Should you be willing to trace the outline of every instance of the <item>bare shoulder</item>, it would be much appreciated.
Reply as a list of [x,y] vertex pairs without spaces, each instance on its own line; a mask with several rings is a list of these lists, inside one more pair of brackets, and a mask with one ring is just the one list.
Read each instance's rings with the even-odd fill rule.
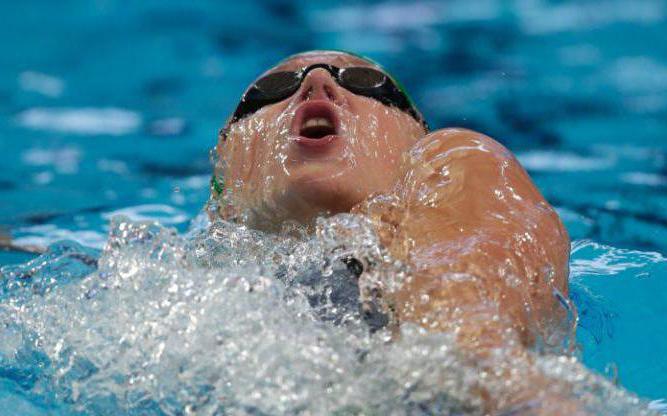
[[[569,238],[556,212],[545,199],[511,152],[497,141],[483,134],[467,129],[450,128],[435,131],[419,139],[405,155],[403,173],[389,198],[381,196],[368,201],[361,212],[368,214],[378,226],[380,238],[391,254],[409,265],[414,277],[392,297],[398,311],[399,321],[427,322],[430,328],[441,330],[451,328],[451,324],[462,322],[467,335],[477,342],[484,317],[478,313],[491,304],[489,311],[503,317],[501,335],[507,322],[516,330],[525,345],[529,345],[537,333],[541,339],[552,339],[552,331],[557,331],[564,319],[562,306],[553,295],[555,289],[567,297]],[[482,344],[495,336],[484,334]]]
[[421,142],[440,142],[444,143],[447,142],[460,145],[481,143],[504,149],[504,147],[497,141],[482,133],[470,129],[453,127],[440,129],[430,132],[419,140]]
[[[533,254],[531,258],[550,257],[564,275],[569,251],[569,238],[557,213],[544,197],[513,154],[501,144],[486,135],[466,129],[449,128],[433,132],[419,139],[407,154],[402,180],[397,189],[400,200],[404,202],[407,220],[401,222],[402,229],[416,244],[429,250],[435,247],[468,247],[473,240],[476,247],[486,246],[482,252],[489,253],[496,246],[511,246],[510,254],[503,252],[497,255],[498,259],[526,251],[531,246],[549,251],[549,256]],[[518,247],[519,243],[526,247]]]
[[447,204],[456,201],[467,200],[480,203],[486,198],[488,203],[502,197],[498,192],[513,193],[507,196],[515,200],[520,197],[541,205],[545,204],[544,199],[514,155],[504,146],[490,137],[475,131],[459,128],[448,128],[432,132],[418,140],[406,154],[403,167],[404,179],[401,187],[405,190],[414,190],[419,189],[421,194],[436,192],[439,200]]
[[[569,238],[556,212],[543,196],[513,154],[501,144],[486,135],[466,129],[450,128],[435,131],[419,139],[407,153],[402,181],[397,187],[399,199],[404,207],[390,247],[391,251],[410,259],[411,266],[420,273],[420,283],[440,288],[441,277],[453,273],[475,276],[486,295],[471,287],[475,296],[469,297],[471,305],[489,295],[507,313],[526,336],[524,329],[533,326],[535,318],[542,324],[551,320],[561,322],[560,305],[552,298],[553,288],[566,295],[569,251]],[[462,300],[468,292],[453,288],[451,284],[439,294],[429,294],[431,298],[449,302],[453,292]],[[417,283],[407,290],[409,296],[422,290]],[[523,310],[524,299],[529,299],[532,315]]]
[[518,163],[513,154],[505,147],[497,141],[490,137],[481,133],[472,130],[461,128],[447,128],[434,131],[424,136],[415,143],[409,152],[410,157],[416,160],[433,163],[442,162],[449,159],[465,156],[472,156],[490,161],[494,160],[499,161],[509,161],[513,163]]

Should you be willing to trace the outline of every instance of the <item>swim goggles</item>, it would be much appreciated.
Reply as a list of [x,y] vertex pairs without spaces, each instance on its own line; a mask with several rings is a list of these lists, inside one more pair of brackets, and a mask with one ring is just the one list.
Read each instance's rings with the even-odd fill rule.
[[395,107],[408,113],[428,130],[427,124],[403,88],[388,75],[380,70],[369,67],[352,67],[340,68],[329,64],[317,63],[296,71],[281,71],[270,73],[254,82],[243,95],[228,125],[237,121],[257,111],[264,106],[281,101],[291,96],[298,90],[307,74],[313,69],[320,68],[327,70],[340,86],[356,94],[375,99],[386,105]]

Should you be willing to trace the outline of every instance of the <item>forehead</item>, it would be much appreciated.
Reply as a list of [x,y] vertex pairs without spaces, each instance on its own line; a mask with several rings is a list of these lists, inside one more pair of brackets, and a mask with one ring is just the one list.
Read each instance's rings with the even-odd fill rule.
[[358,66],[378,68],[375,64],[356,56],[342,52],[332,51],[316,51],[299,54],[291,57],[265,72],[267,73],[281,71],[297,70],[314,64],[321,63],[329,64],[340,67]]

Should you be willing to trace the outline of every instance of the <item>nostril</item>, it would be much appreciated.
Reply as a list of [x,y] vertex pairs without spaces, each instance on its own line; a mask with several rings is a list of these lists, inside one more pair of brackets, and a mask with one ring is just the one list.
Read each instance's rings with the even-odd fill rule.
[[330,86],[326,85],[324,88],[326,94],[329,99],[333,101],[335,100],[335,94],[333,90]]
[[302,100],[307,100],[311,97],[312,93],[312,87],[310,86],[306,88],[305,88],[302,93],[301,96]]

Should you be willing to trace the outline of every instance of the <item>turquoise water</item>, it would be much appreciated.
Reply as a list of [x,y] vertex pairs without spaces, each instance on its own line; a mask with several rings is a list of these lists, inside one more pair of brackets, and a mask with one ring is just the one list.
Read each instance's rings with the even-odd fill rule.
[[[667,253],[667,46],[667,2],[658,0],[421,2],[251,2],[239,3],[154,1],[132,2],[0,2],[3,24],[0,30],[0,151],[4,161],[0,177],[0,228],[20,247],[45,246],[64,239],[84,245],[73,250],[96,259],[107,238],[110,218],[121,214],[133,220],[156,220],[183,233],[206,201],[210,168],[209,155],[218,128],[232,110],[243,89],[257,74],[287,54],[314,48],[343,48],[365,54],[384,64],[405,84],[432,127],[463,126],[486,132],[516,153],[549,201],[558,209],[572,237],[572,297],[578,307],[580,353],[585,364],[646,399],[657,400],[667,397],[667,335],[665,326],[667,270],[662,254]],[[0,408],[17,408],[16,414],[70,411],[25,386],[25,376],[2,368],[0,382]],[[88,262],[47,267],[46,276],[74,281],[95,270]],[[0,266],[34,261],[35,255],[17,251],[0,251]],[[15,265],[2,270],[5,283]]]

